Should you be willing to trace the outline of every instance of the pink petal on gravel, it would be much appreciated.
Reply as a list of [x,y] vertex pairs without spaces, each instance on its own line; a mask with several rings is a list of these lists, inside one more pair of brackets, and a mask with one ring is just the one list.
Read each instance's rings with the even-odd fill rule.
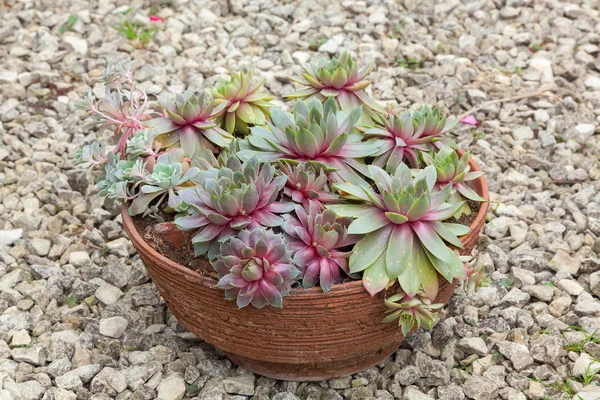
[[466,116],[459,120],[459,122],[470,125],[475,126],[479,126],[479,122],[477,121],[475,117],[471,116]]

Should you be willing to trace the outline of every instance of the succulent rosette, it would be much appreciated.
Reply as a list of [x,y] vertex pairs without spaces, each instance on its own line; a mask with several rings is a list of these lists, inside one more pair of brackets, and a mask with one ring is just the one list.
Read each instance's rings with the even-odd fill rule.
[[218,273],[220,278],[217,286],[225,290],[225,298],[232,300],[236,300],[238,307],[242,308],[250,304],[259,309],[268,304],[275,307],[282,308],[282,297],[287,295],[299,272],[291,263],[290,251],[286,250],[286,244],[281,236],[263,228],[255,228],[251,230],[242,230],[237,235],[220,244],[220,250],[216,260],[211,264]]
[[418,125],[424,124],[422,135],[424,137],[433,137],[432,143],[436,148],[449,147],[454,149],[458,146],[446,135],[458,122],[458,118],[450,118],[441,115],[441,113],[438,107],[431,108],[427,105],[412,113],[412,117]]
[[405,336],[415,328],[423,328],[430,331],[438,318],[437,313],[444,305],[439,303],[432,303],[432,300],[426,296],[421,291],[413,296],[410,296],[400,289],[397,294],[393,295],[385,300],[385,304],[387,308],[386,313],[390,314],[384,319],[384,322],[391,322],[397,319],[403,335]]
[[455,278],[465,276],[465,268],[456,255],[446,245],[444,241],[461,249],[462,245],[457,236],[466,234],[470,229],[464,225],[441,222],[453,216],[462,205],[462,202],[454,205],[446,203],[452,186],[447,186],[435,193],[436,173],[434,166],[430,166],[418,172],[413,180],[410,169],[402,163],[392,176],[377,166],[369,166],[370,175],[376,185],[378,193],[368,187],[349,184],[339,184],[335,187],[346,193],[349,198],[360,200],[364,204],[344,204],[327,206],[343,216],[356,217],[348,229],[349,234],[365,234],[364,238],[357,242],[349,262],[350,273],[363,272],[363,283],[367,291],[372,295],[386,288],[397,278],[402,289],[410,296],[415,296],[420,289],[429,298],[434,300],[438,290],[438,279],[436,271],[450,282]]
[[321,58],[314,64],[303,64],[304,72],[300,78],[293,78],[294,81],[306,88],[283,96],[289,99],[300,99],[315,98],[322,102],[331,97],[335,98],[341,110],[347,113],[364,104],[363,115],[363,123],[369,125],[375,120],[379,120],[379,115],[384,109],[365,93],[364,89],[372,83],[365,79],[374,67],[374,61],[360,70],[348,51],[344,51],[338,59],[334,57],[330,60]]
[[293,202],[302,204],[305,208],[309,208],[311,203],[317,204],[320,208],[324,208],[324,203],[329,203],[336,202],[339,197],[337,193],[333,193],[329,191],[327,175],[327,169],[324,165],[313,162],[297,162],[289,160],[283,160],[279,162],[279,171],[284,175],[288,177],[284,189],[284,195],[290,198]]
[[419,125],[408,112],[404,112],[398,115],[388,112],[383,120],[383,125],[375,126],[368,129],[364,133],[366,137],[377,137],[384,141],[372,164],[378,166],[389,172],[394,172],[401,163],[406,162],[413,168],[417,168],[420,161],[420,154],[431,150],[431,142],[435,136],[423,136],[426,124],[423,119]]
[[129,159],[141,158],[145,164],[147,170],[152,171],[153,166],[156,164],[156,161],[161,152],[160,145],[155,141],[156,135],[148,129],[143,129],[131,136],[127,142],[126,155]]
[[131,204],[129,211],[131,215],[141,214],[148,211],[150,203],[154,201],[154,204],[157,208],[166,196],[167,204],[168,208],[174,210],[181,206],[182,201],[178,193],[182,190],[194,184],[193,180],[198,176],[200,169],[195,167],[191,167],[184,171],[182,161],[184,158],[183,150],[179,148],[174,148],[164,153],[157,158],[156,163],[153,167],[151,173],[145,174],[139,188],[139,192]]
[[98,141],[93,143],[82,147],[76,150],[75,155],[73,161],[75,165],[80,165],[90,169],[96,166],[100,166],[107,162],[108,157],[104,148]]
[[328,292],[334,283],[338,282],[340,278],[340,269],[349,274],[348,262],[351,252],[340,250],[344,247],[356,243],[357,237],[353,235],[348,235],[347,228],[352,219],[338,217],[334,210],[322,210],[316,203],[311,202],[307,210],[302,205],[296,205],[295,209],[296,219],[290,215],[284,215],[285,222],[282,226],[283,230],[293,239],[289,241],[289,247],[294,253],[293,262],[304,270],[302,282],[304,288],[311,288],[318,284],[324,292]]
[[211,260],[218,254],[218,243],[235,236],[242,230],[260,227],[278,227],[285,221],[278,214],[293,211],[294,203],[277,200],[287,178],[283,176],[275,176],[275,168],[268,164],[261,164],[254,158],[243,163],[233,154],[226,159],[224,167],[211,167],[198,173],[197,185],[180,192],[181,198],[189,206],[187,212],[176,217],[175,224],[185,230],[199,229],[192,241],[197,256],[207,254]]
[[270,102],[273,98],[267,93],[260,91],[265,79],[265,78],[260,79],[257,83],[253,84],[254,71],[251,70],[246,73],[242,72],[233,72],[229,80],[220,82],[212,92],[215,99],[215,103],[221,110],[218,114],[216,120],[222,128],[231,134],[238,133],[245,135],[249,133],[249,127],[256,125],[264,125],[269,115]]
[[100,196],[104,196],[112,200],[118,200],[127,201],[135,198],[135,188],[142,183],[145,175],[147,173],[141,160],[120,160],[120,154],[108,153],[105,160],[102,165],[102,173],[97,182]]
[[96,102],[91,90],[77,103],[75,108],[89,112],[93,120],[83,128],[95,127],[100,131],[113,127],[115,135],[119,137],[118,142],[113,152],[124,155],[128,138],[143,127],[143,123],[152,118],[147,112],[148,98],[145,92],[136,90],[132,73],[133,61],[123,61],[113,66],[108,66],[98,81],[105,84],[105,96]]
[[465,264],[467,272],[467,277],[463,284],[463,288],[467,294],[472,294],[477,292],[481,287],[485,287],[489,286],[489,277],[486,272],[485,267],[483,263],[480,258],[474,258],[470,256],[458,256]]
[[331,98],[321,104],[317,99],[312,99],[307,102],[297,101],[291,114],[276,108],[271,109],[272,122],[267,123],[268,127],[254,127],[251,134],[239,143],[242,150],[238,155],[243,159],[255,157],[264,162],[271,162],[283,159],[317,162],[337,171],[329,173],[330,179],[340,182],[348,181],[361,185],[368,185],[361,175],[369,174],[362,158],[376,154],[382,141],[376,140],[362,141],[363,135],[354,128],[361,116],[361,108],[356,108],[347,115],[338,111],[335,100]]
[[161,113],[160,117],[145,121],[144,125],[152,130],[157,136],[156,140],[160,142],[159,147],[164,148],[178,146],[184,149],[186,156],[190,156],[198,141],[205,147],[214,149],[226,147],[231,141],[233,136],[219,127],[213,119],[226,105],[216,106],[213,98],[204,91],[199,97],[188,90],[182,95],[163,97],[155,107]]
[[[471,172],[469,162],[470,156],[469,152],[464,153],[460,160],[458,155],[453,149],[445,147],[439,150],[433,157],[429,154],[424,154],[423,158],[426,163],[435,167],[437,174],[437,179],[436,188],[443,187],[450,184],[452,188],[449,200],[452,204],[462,202],[467,199],[477,202],[486,201],[482,197],[477,194],[472,188],[468,186],[468,182],[475,180],[483,175],[483,171],[475,171]],[[455,218],[460,218],[462,214],[470,215],[472,212],[466,200],[455,216]]]

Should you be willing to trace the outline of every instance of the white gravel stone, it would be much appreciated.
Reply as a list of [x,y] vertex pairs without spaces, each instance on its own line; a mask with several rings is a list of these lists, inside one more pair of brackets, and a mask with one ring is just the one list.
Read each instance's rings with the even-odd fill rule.
[[120,338],[125,331],[128,325],[128,320],[119,316],[115,316],[117,317],[113,317],[100,320],[99,329],[100,334],[110,337],[115,338]]
[[77,398],[77,394],[72,391],[67,390],[60,388],[59,388],[55,391],[54,396],[54,400],[76,400]]
[[586,353],[581,353],[575,362],[573,367],[572,374],[573,377],[578,377],[583,375],[600,371],[600,362],[599,362]]
[[564,271],[569,273],[574,276],[578,273],[581,263],[581,259],[577,256],[571,257],[568,253],[563,250],[558,250],[548,265],[556,271]]
[[23,234],[23,229],[20,228],[18,229],[0,230],[0,246],[9,246],[13,245],[16,241],[22,238]]
[[339,47],[338,43],[331,39],[328,40],[328,41],[323,44],[319,47],[319,52],[326,53],[333,55],[336,53]]
[[0,69],[0,83],[4,83],[4,84],[8,83],[12,83],[16,82],[18,77],[18,73],[17,72],[4,69]]
[[14,347],[19,347],[28,346],[31,342],[31,338],[27,330],[23,329],[15,332],[13,334],[11,342],[11,346]]
[[471,337],[467,338],[463,338],[458,342],[457,347],[468,354],[475,354],[481,356],[486,356],[488,352],[487,347],[483,339],[479,337]]
[[69,254],[69,263],[76,267],[85,267],[90,265],[91,261],[90,257],[88,253],[84,251],[76,251]]
[[529,62],[529,67],[539,73],[541,83],[554,83],[554,76],[552,66],[552,61],[547,59],[541,58],[534,58]]
[[512,134],[516,141],[517,140],[530,140],[534,138],[534,133],[532,129],[528,126],[522,126],[515,129],[514,129]]
[[515,370],[520,371],[528,367],[534,363],[533,359],[529,353],[529,349],[525,345],[517,343],[506,341],[502,341],[497,343],[498,350],[500,353],[511,361]]
[[172,376],[167,378],[160,382],[157,389],[158,395],[157,399],[164,400],[178,400],[182,399],[185,394],[186,390],[186,386],[184,380],[177,376]]
[[575,129],[578,134],[580,139],[584,140],[588,138],[594,134],[596,129],[595,125],[591,124],[584,123],[576,125]]
[[13,289],[17,284],[26,279],[27,275],[22,269],[16,269],[0,277],[0,290]]
[[573,296],[577,296],[583,292],[584,288],[578,283],[572,280],[568,279],[563,279],[559,281],[557,286],[562,290],[569,294]]
[[79,38],[75,36],[67,35],[62,39],[73,49],[73,50],[82,55],[86,55],[88,51],[88,45],[86,40],[84,39]]
[[25,347],[15,348],[11,350],[11,356],[13,360],[22,362],[26,362],[36,366],[43,366],[46,362],[46,355],[47,351],[44,345],[40,344],[37,344],[30,347]]
[[310,29],[312,25],[312,21],[309,19],[305,19],[293,25],[292,29],[293,31],[302,33],[306,32]]
[[600,297],[600,270],[595,272],[590,275],[590,289],[596,296]]
[[383,12],[374,12],[369,16],[368,21],[373,24],[378,24],[386,22],[388,20],[386,14]]
[[584,82],[584,85],[588,88],[594,90],[600,90],[600,77],[595,76],[591,76],[587,78],[586,78]]
[[125,238],[119,238],[109,242],[105,244],[108,251],[112,254],[122,257],[129,257],[129,252],[130,242]]
[[116,287],[109,284],[103,284],[99,286],[95,293],[95,296],[97,300],[107,305],[115,303],[123,293],[120,289]]
[[299,64],[303,64],[308,62],[310,58],[310,54],[306,52],[302,51],[296,51],[292,53],[292,58]]
[[75,371],[70,371],[65,374],[61,376],[56,377],[55,382],[57,387],[67,390],[72,390],[83,386],[83,382]]
[[39,400],[46,391],[46,388],[36,380],[28,380],[28,381],[17,383],[11,382],[7,382],[3,385],[7,392],[12,393],[13,399],[18,400]]
[[30,246],[35,254],[39,256],[44,256],[48,255],[49,251],[50,251],[51,243],[49,240],[45,239],[37,238],[35,238],[30,240]]
[[600,400],[600,387],[597,386],[593,384],[591,384],[583,388],[575,394],[571,400]]

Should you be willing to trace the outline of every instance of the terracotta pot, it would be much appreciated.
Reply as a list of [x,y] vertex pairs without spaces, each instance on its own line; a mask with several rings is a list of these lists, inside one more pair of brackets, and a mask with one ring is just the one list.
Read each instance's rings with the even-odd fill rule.
[[[223,350],[233,362],[255,373],[278,379],[304,381],[321,380],[353,374],[381,362],[399,347],[404,338],[396,323],[382,323],[384,316],[384,292],[372,297],[364,290],[361,280],[334,285],[329,293],[324,294],[319,287],[308,289],[294,289],[289,297],[284,298],[284,309],[265,307],[260,310],[253,307],[238,309],[234,301],[225,300],[223,291],[216,287],[216,280],[203,276],[168,259],[151,248],[137,232],[125,206],[122,213],[124,227],[163,298],[174,315],[186,328],[207,342]],[[461,238],[464,248],[461,253],[470,254],[478,239],[479,232],[484,223],[488,206],[486,201],[481,206],[471,227],[471,232]],[[451,284],[441,277],[439,291],[435,302],[447,303],[452,296],[456,281]],[[487,182],[483,176],[471,185],[483,197],[489,201]],[[481,170],[474,161],[470,160],[471,170]]]

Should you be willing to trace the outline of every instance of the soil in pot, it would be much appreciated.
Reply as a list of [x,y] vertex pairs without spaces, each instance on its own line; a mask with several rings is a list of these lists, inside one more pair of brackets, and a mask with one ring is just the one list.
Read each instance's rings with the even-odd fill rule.
[[161,213],[160,217],[165,221],[158,224],[157,220],[148,216],[144,217],[138,216],[132,217],[133,224],[140,235],[153,249],[169,259],[183,266],[199,273],[200,275],[218,279],[216,272],[204,258],[194,256],[193,246],[191,241],[195,233],[192,231],[181,231],[173,224],[174,214]]

